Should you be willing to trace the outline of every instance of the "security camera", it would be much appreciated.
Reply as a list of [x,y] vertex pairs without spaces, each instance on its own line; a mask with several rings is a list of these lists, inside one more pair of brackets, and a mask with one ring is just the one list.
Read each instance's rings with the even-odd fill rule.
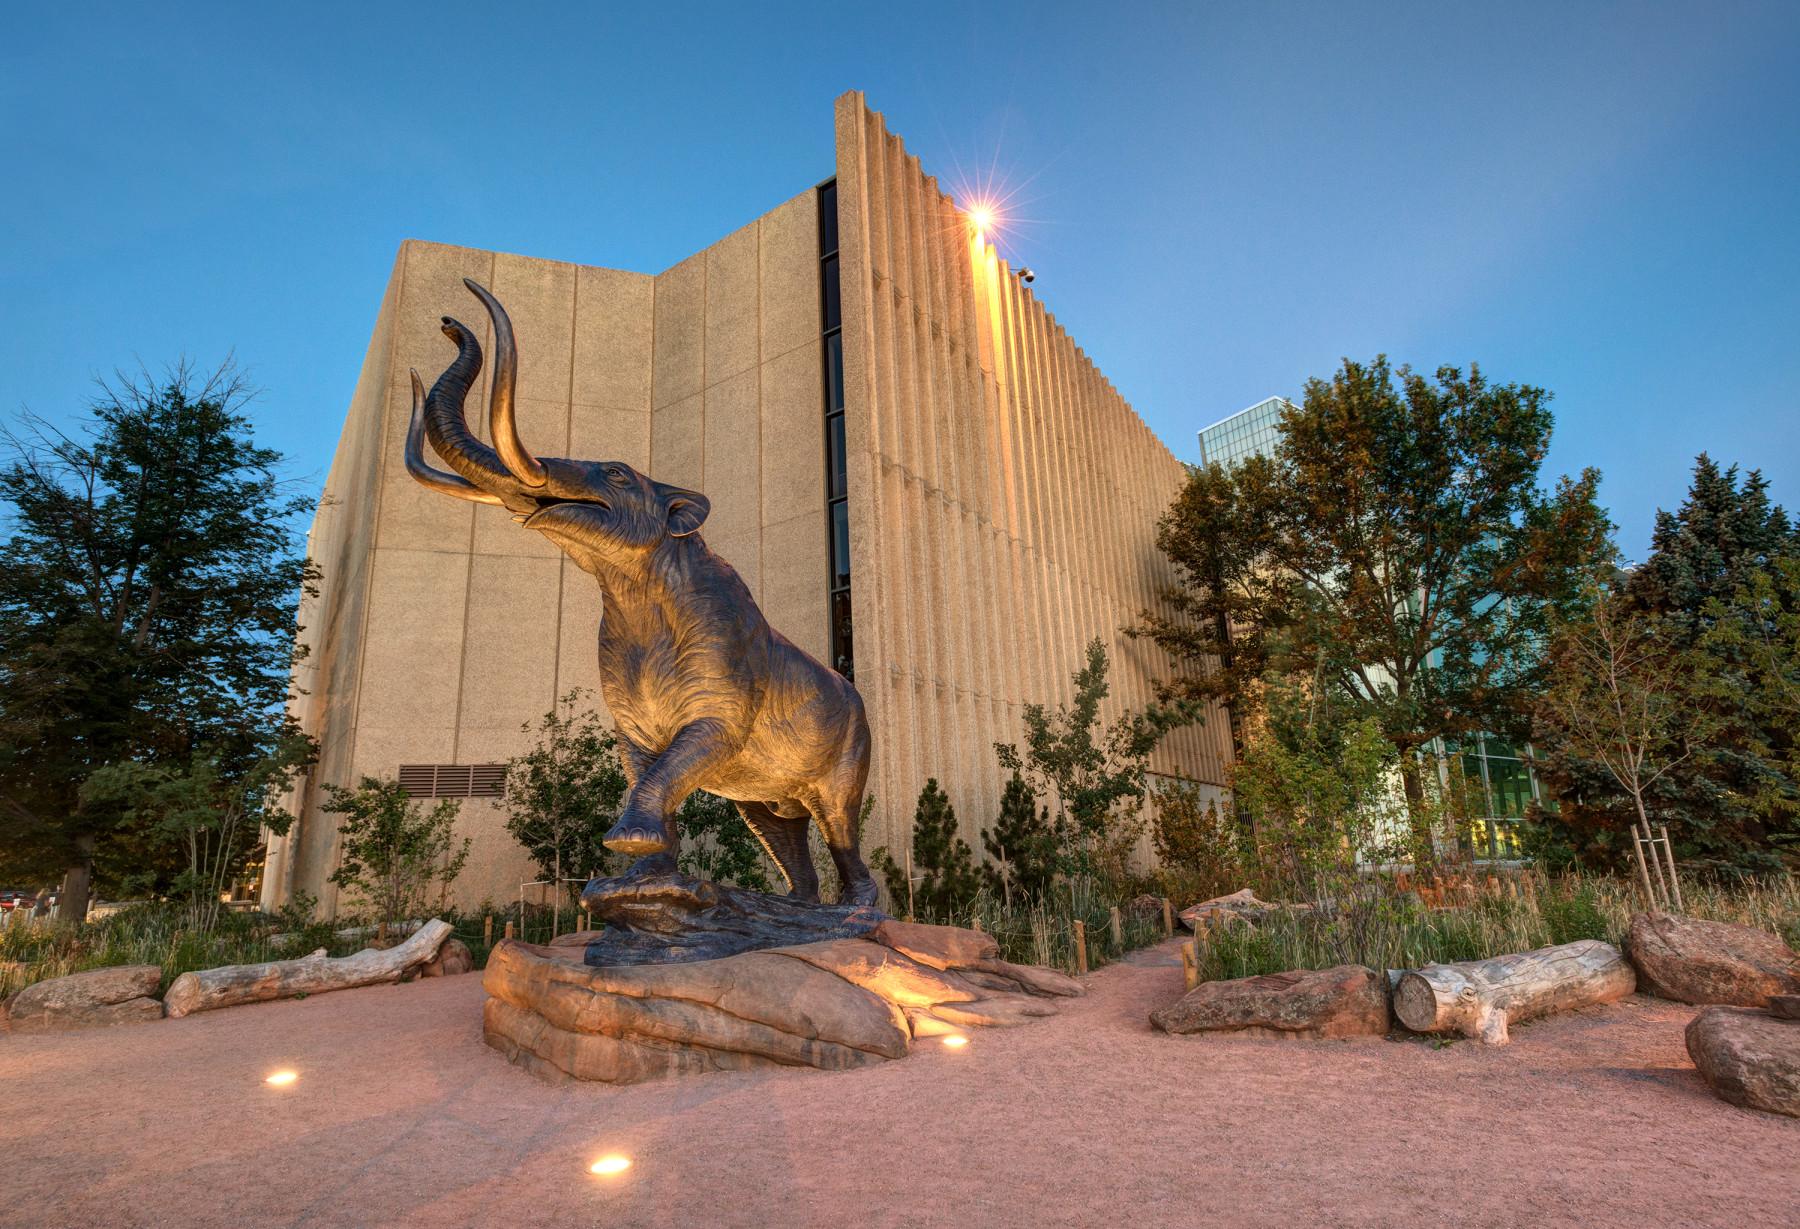
[[1025,284],[1031,284],[1035,279],[1035,273],[1030,267],[1023,267],[1018,270],[1017,275],[1021,282]]

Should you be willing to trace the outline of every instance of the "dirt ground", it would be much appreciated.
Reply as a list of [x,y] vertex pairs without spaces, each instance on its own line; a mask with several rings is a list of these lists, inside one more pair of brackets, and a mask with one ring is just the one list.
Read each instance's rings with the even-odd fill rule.
[[[1148,1028],[1146,1011],[1179,995],[1181,974],[1170,947],[1095,973],[1090,994],[1052,1021],[980,1033],[960,1052],[925,1042],[911,1058],[845,1074],[795,1070],[719,1074],[627,1088],[546,1085],[508,1064],[479,1040],[480,975],[360,990],[85,1033],[0,1039],[0,1220],[33,1225],[810,1226],[1376,1226],[1800,1226],[1800,1122],[1734,1108],[1710,1095],[1687,1060],[1681,1032],[1694,1009],[1642,998],[1523,1026],[1508,1049],[1393,1041],[1307,1042],[1164,1036]],[[634,1161],[622,1177],[593,1177],[590,1162],[614,1151]],[[299,1073],[289,1088],[267,1087],[264,1076],[283,1066]]]

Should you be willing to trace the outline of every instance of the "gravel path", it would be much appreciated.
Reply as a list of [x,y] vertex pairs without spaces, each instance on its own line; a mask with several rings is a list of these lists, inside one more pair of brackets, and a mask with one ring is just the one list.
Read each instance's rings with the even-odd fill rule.
[[[912,1058],[846,1074],[788,1070],[712,1075],[628,1088],[543,1085],[480,1044],[479,975],[344,992],[87,1033],[0,1039],[0,1219],[52,1226],[176,1225],[683,1226],[1208,1226],[1800,1226],[1800,1122],[1733,1108],[1708,1093],[1685,1055],[1681,1031],[1694,1010],[1641,997],[1521,1027],[1509,1049],[1383,1041],[1303,1042],[1164,1036],[1147,1027],[1146,1011],[1179,995],[1181,973],[1168,946],[1093,975],[1091,994],[1040,1025],[982,1032],[960,1053],[927,1043]],[[614,1150],[634,1158],[627,1174],[606,1180],[586,1172],[592,1159]],[[280,1066],[299,1072],[285,1090],[262,1082]]]

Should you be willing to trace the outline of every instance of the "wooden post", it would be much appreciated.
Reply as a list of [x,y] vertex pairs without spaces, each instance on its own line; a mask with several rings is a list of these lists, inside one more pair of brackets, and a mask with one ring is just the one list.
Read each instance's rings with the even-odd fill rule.
[[1679,913],[1684,912],[1684,906],[1679,884],[1679,880],[1667,827],[1663,824],[1659,826],[1661,843],[1667,860],[1675,910]]
[[582,911],[582,930],[591,930],[591,916],[588,910],[584,908]]
[[1112,942],[1115,950],[1122,953],[1124,949],[1121,912],[1117,905],[1110,909],[1109,920]]
[[1165,938],[1172,937],[1174,925],[1172,903],[1166,896],[1162,901],[1162,913]]
[[1183,944],[1179,948],[1184,975],[1184,986],[1186,990],[1192,990],[1198,983],[1198,971],[1195,965],[1192,952],[1187,944]]
[[483,937],[483,946],[491,949],[493,943],[493,914],[484,914]]
[[504,939],[511,940],[514,936],[514,924],[510,919],[505,923],[504,932]]
[[1657,902],[1644,854],[1643,843],[1637,828],[1634,824],[1632,830],[1635,859],[1641,886],[1645,894],[1647,907],[1652,910],[1656,908]]
[[1077,974],[1086,974],[1089,969],[1085,922],[1076,919],[1073,923],[1073,937],[1075,952],[1076,970]]

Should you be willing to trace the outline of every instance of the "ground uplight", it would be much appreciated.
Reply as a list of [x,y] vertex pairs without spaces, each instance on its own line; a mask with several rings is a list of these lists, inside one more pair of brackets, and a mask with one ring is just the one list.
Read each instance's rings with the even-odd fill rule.
[[289,1069],[282,1069],[274,1072],[267,1076],[265,1082],[271,1086],[284,1087],[294,1084],[298,1077],[297,1072]]
[[965,1047],[969,1044],[969,1037],[958,1034],[952,1034],[943,1038],[943,1045],[949,1048],[958,1049]]
[[594,1162],[590,1167],[590,1172],[597,1175],[606,1176],[612,1176],[620,1174],[629,1169],[632,1163],[628,1157],[615,1153],[602,1157]]

